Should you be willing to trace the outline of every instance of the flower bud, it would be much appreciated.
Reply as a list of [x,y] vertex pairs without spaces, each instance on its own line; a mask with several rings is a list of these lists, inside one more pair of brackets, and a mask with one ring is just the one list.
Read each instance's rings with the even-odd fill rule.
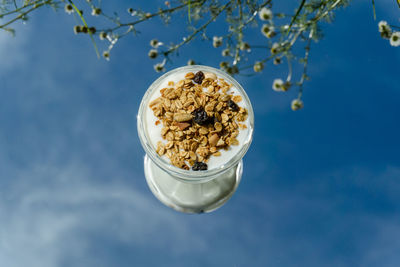
[[66,4],[64,8],[65,12],[68,14],[70,14],[74,12],[73,6],[70,4]]
[[109,60],[110,56],[109,51],[104,51],[103,53],[103,57],[107,60]]
[[157,39],[152,39],[150,42],[150,46],[155,47],[153,48],[157,48],[159,45],[159,43]]
[[239,49],[243,51],[244,51],[244,50],[249,52],[250,50],[250,46],[249,44],[245,42],[241,42],[239,46]]
[[157,72],[161,72],[165,71],[164,64],[165,63],[159,63],[155,65],[154,66],[154,70]]
[[260,72],[262,71],[264,67],[264,63],[262,62],[256,62],[253,67],[253,70],[256,72]]
[[92,11],[91,15],[96,16],[100,15],[101,13],[101,9],[99,8],[93,8]]
[[300,99],[294,99],[291,103],[291,107],[293,111],[295,111],[303,108],[304,106],[303,101]]
[[82,27],[80,25],[76,25],[76,27],[75,25],[73,29],[75,34],[81,33],[82,31]]
[[275,57],[273,61],[274,66],[275,65],[277,65],[281,64],[282,60],[280,57]]
[[228,49],[224,49],[222,52],[222,56],[226,57],[229,56],[230,56],[230,50]]
[[213,38],[213,46],[216,48],[221,46],[222,44],[223,37],[219,37],[215,36]]
[[262,20],[269,20],[273,18],[273,14],[271,10],[271,9],[264,7],[259,11],[259,18]]
[[107,33],[105,32],[100,32],[99,35],[100,40],[108,39],[107,38]]
[[282,79],[275,79],[273,82],[273,83],[272,87],[274,91],[284,91],[282,90],[283,84],[284,84]]
[[158,55],[158,51],[155,49],[151,49],[148,54],[148,55],[151,59],[155,59]]

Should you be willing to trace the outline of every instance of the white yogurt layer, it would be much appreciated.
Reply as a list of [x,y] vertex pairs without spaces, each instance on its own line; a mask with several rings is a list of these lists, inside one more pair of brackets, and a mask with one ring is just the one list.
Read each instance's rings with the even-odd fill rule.
[[[149,107],[149,103],[153,100],[161,96],[160,89],[168,87],[168,81],[173,81],[175,84],[184,78],[185,74],[189,71],[185,70],[168,75],[160,84],[159,87],[155,88],[145,106],[144,117],[144,127],[150,142],[154,149],[156,150],[158,141],[162,141],[165,145],[167,141],[161,137],[161,131],[163,127],[162,123],[156,125],[157,118]],[[221,155],[219,156],[213,156],[211,155],[207,163],[209,170],[220,167],[230,161],[240,150],[243,144],[248,137],[249,133],[249,127],[248,123],[249,119],[245,119],[247,120],[239,123],[245,124],[247,128],[239,131],[239,135],[235,138],[239,141],[239,145],[233,146],[229,146],[228,150],[220,149]],[[239,107],[246,108],[248,111],[249,104],[237,88],[233,86],[229,89],[228,94],[241,95],[243,100],[238,103]],[[228,82],[228,75],[222,76],[217,74],[217,77],[224,79]],[[170,160],[164,155],[161,158],[170,164]],[[193,72],[199,71],[208,72],[199,68]]]

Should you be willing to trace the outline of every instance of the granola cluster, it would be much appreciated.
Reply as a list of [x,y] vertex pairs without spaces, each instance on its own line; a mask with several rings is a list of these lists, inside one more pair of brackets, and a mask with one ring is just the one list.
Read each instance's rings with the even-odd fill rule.
[[200,71],[196,73],[190,72],[186,74],[184,79],[176,83],[169,81],[167,87],[160,90],[161,96],[150,102],[149,106],[158,120],[154,123],[158,126],[161,122],[163,126],[161,132],[162,138],[168,141],[165,143],[158,141],[156,152],[161,156],[166,155],[170,160],[173,165],[183,169],[189,170],[191,165],[192,170],[206,170],[208,161],[211,155],[220,157],[221,153],[219,150],[223,149],[227,150],[231,145],[239,145],[237,138],[240,130],[247,128],[243,122],[247,119],[248,112],[245,108],[239,107],[237,103],[242,102],[242,97],[228,92],[232,85],[227,83],[224,79],[218,77],[213,73],[204,73]]

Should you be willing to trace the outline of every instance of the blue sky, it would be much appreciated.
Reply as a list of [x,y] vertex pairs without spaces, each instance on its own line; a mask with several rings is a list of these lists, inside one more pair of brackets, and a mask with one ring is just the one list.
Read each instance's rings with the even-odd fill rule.
[[[305,86],[304,109],[293,113],[288,106],[295,93],[279,94],[270,89],[273,79],[285,76],[284,70],[267,65],[262,74],[251,78],[238,77],[253,103],[256,124],[253,144],[244,159],[244,175],[237,192],[225,206],[210,214],[192,215],[180,214],[164,206],[151,194],[144,179],[142,162],[144,154],[137,136],[135,118],[142,95],[158,74],[151,69],[154,62],[147,58],[148,41],[155,36],[181,38],[182,30],[171,27],[160,33],[157,20],[142,26],[140,37],[121,40],[113,51],[111,61],[97,60],[89,39],[72,34],[72,17],[48,10],[37,13],[27,25],[18,25],[16,38],[0,32],[0,205],[0,266],[14,267],[93,266],[385,266],[398,266],[400,261],[400,178],[399,73],[400,51],[379,37],[369,1],[354,0],[349,7],[338,12],[334,25],[324,25],[325,39],[312,45],[309,73],[312,78]],[[218,66],[209,44],[197,40],[192,46],[183,49],[174,66],[182,65],[195,54],[203,65]],[[397,23],[399,11],[393,1],[377,1],[378,18]],[[214,27],[215,34],[223,28]],[[121,10],[128,5],[121,2]]]

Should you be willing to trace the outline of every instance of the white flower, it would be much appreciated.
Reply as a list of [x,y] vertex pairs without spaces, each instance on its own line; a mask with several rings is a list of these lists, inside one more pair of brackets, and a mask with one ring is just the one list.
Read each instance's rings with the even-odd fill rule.
[[266,24],[264,24],[261,29],[262,34],[268,38],[271,38],[275,36],[276,34],[274,26]]
[[293,111],[295,111],[303,108],[304,106],[303,101],[299,99],[294,99],[291,103],[291,107]]
[[103,53],[103,57],[107,60],[111,59],[110,58],[110,56],[109,51],[104,51]]
[[391,36],[390,40],[390,44],[395,47],[400,46],[400,32],[394,32]]
[[276,54],[278,53],[280,48],[280,44],[276,43],[273,43],[273,44],[270,50],[271,52],[271,54]]
[[154,66],[154,70],[157,72],[161,72],[165,71],[165,70],[164,66],[166,61],[164,60],[163,62],[155,64]]
[[213,38],[213,46],[216,48],[221,46],[222,44],[223,37],[219,37],[215,36]]
[[273,18],[273,14],[271,10],[265,7],[263,7],[259,12],[259,18],[262,20],[269,20]]
[[382,32],[388,29],[390,30],[390,26],[388,25],[386,21],[380,21],[378,24],[379,32]]
[[230,50],[228,49],[224,49],[222,52],[222,56],[226,57],[230,55]]
[[378,24],[379,31],[381,35],[382,38],[389,39],[391,37],[392,31],[391,27],[388,25],[386,21],[380,21]]
[[75,34],[81,33],[82,31],[82,27],[80,25],[76,25],[76,27],[75,25],[73,29]]
[[262,62],[256,62],[253,67],[253,70],[256,72],[260,72],[262,71],[264,67],[264,63]]
[[66,4],[64,8],[66,13],[70,14],[74,12],[73,6],[70,4]]
[[137,11],[132,8],[128,8],[127,11],[131,16],[135,16],[137,13]]
[[163,44],[164,43],[160,42],[156,39],[152,39],[150,42],[150,46],[155,47],[153,48],[157,48]]
[[93,8],[91,14],[93,16],[97,16],[101,14],[101,9],[99,8]]
[[100,40],[104,40],[107,39],[107,33],[105,32],[100,32],[99,35]]
[[272,88],[274,89],[272,90],[279,91],[284,91],[282,90],[284,83],[282,79],[275,79],[273,82]]

